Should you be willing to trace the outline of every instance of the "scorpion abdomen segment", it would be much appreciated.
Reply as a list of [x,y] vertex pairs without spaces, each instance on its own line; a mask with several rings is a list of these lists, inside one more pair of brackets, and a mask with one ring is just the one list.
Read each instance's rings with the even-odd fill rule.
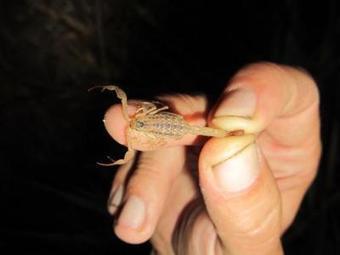
[[196,135],[208,136],[213,137],[224,137],[228,135],[229,133],[230,132],[221,129],[206,127],[195,126],[191,126],[191,129],[189,133]]
[[190,127],[184,120],[181,116],[167,112],[163,112],[158,114],[139,117],[132,121],[130,127],[138,131],[153,134],[159,137],[167,137],[176,139],[180,138],[189,132]]

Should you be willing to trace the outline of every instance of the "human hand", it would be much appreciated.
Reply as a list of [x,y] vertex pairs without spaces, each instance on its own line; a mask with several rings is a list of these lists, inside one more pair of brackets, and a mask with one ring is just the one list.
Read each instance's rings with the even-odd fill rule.
[[[184,147],[195,142],[195,137],[189,136],[181,140],[173,142],[172,146],[154,151],[142,152],[136,166],[129,163],[120,167],[115,178],[109,202],[109,210],[112,214],[117,213],[117,206],[123,204],[114,232],[123,240],[130,243],[139,243],[150,239],[157,254],[253,254],[283,254],[280,237],[293,221],[305,193],[316,174],[321,151],[319,113],[319,101],[317,87],[309,75],[297,69],[268,63],[260,63],[245,67],[233,77],[221,98],[209,115],[208,124],[227,130],[245,130],[245,135],[209,139],[200,151],[195,147]],[[204,97],[170,96],[162,98],[173,106],[178,113],[188,117],[190,123],[205,125],[204,113],[208,113],[207,103]],[[124,121],[119,104],[115,105],[106,112],[105,124],[108,131],[115,140],[124,144]]]

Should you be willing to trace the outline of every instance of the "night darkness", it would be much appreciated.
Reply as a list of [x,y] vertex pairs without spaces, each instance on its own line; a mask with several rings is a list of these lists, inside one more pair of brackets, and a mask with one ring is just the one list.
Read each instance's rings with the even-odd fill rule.
[[24,1],[0,1],[0,195],[1,201],[0,244],[1,254],[13,254],[20,252],[31,254],[149,254],[150,244],[136,246],[123,243],[114,236],[112,228],[113,218],[106,212],[106,203],[115,169],[98,167],[94,162],[106,159],[106,155],[123,155],[125,149],[113,142],[102,125],[102,118],[106,109],[117,101],[111,93],[90,93],[86,90],[96,84],[116,83],[121,85],[131,98],[151,98],[162,93],[206,93],[211,100],[216,100],[230,77],[242,66],[255,61],[269,61],[302,67],[312,74],[319,86],[321,97],[323,155],[318,176],[305,198],[297,219],[283,238],[286,254],[340,254],[340,176],[339,172],[340,112],[340,8],[337,0],[327,0],[313,4],[309,1],[187,1],[151,0],[147,1],[63,0],[59,1],[28,0]]

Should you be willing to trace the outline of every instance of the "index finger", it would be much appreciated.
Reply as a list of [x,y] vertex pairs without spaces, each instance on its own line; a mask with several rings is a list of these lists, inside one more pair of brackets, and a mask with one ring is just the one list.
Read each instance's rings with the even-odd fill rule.
[[[311,76],[296,68],[269,63],[257,63],[245,67],[234,76],[211,117],[214,125],[224,129],[242,128],[245,133],[252,133],[257,134],[256,143],[267,161],[281,193],[283,226],[285,228],[291,223],[307,189],[316,175],[321,152],[319,108],[319,98],[317,86]],[[225,153],[223,145],[223,139],[211,139],[207,145],[209,149],[203,149],[199,161],[206,163],[215,158],[220,153]],[[218,154],[210,153],[217,150]]]
[[[180,115],[191,125],[200,126],[206,126],[207,102],[205,96],[192,96],[180,94],[181,95],[163,96],[158,98],[167,104],[170,108],[170,111]],[[123,145],[127,145],[126,135],[129,124],[125,119],[123,115],[121,104],[115,104],[108,109],[104,118],[104,124],[108,132],[114,140]],[[192,145],[201,143],[203,139],[191,134],[188,134],[179,139],[166,139],[166,143],[159,146],[159,147],[163,147],[183,145]],[[140,140],[132,146],[137,150],[144,151],[149,150],[147,146],[145,146],[148,138],[148,133],[138,138]],[[142,101],[130,100],[128,103],[128,113],[131,117],[136,112],[137,106]]]
[[258,133],[266,130],[272,140],[275,140],[278,144],[286,146],[294,146],[315,139],[312,141],[319,140],[319,115],[318,111],[319,103],[318,89],[313,79],[307,74],[299,69],[271,63],[257,63],[245,67],[234,76],[222,97],[212,120],[214,125],[224,129],[241,129],[248,133]]

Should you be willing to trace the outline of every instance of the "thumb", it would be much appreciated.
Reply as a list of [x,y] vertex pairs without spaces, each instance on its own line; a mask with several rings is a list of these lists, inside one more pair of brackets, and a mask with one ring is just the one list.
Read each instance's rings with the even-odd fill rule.
[[245,136],[233,136],[220,139],[213,138],[206,143],[201,153],[199,163],[199,174],[200,184],[208,213],[215,226],[219,242],[219,248],[223,250],[223,254],[241,254],[245,255],[250,254],[283,254],[280,240],[281,226],[281,205],[280,196],[276,184],[266,161],[257,147],[254,135],[247,135]]

